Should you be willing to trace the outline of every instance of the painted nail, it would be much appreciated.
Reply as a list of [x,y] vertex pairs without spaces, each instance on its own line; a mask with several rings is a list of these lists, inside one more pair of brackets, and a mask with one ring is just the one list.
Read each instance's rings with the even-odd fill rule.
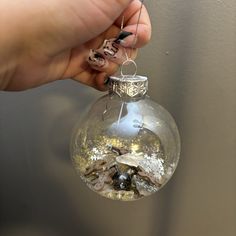
[[106,76],[104,80],[104,85],[108,85],[110,81],[110,77],[108,76]]
[[90,52],[89,56],[87,60],[88,62],[91,66],[101,68],[106,66],[107,62],[103,55],[100,53],[94,50],[90,50]]
[[132,32],[122,31],[120,33],[114,42],[118,43],[118,44],[122,42],[120,41],[122,41],[129,36],[133,34]]
[[137,38],[135,34],[133,34],[123,40],[120,41],[120,45],[124,47],[133,47],[133,44],[134,46],[137,42]]
[[99,52],[105,56],[105,58],[106,58],[111,61],[119,64],[123,62],[125,58],[125,54],[122,46],[114,42],[114,39],[108,39],[110,40],[105,40],[102,47],[99,50]]
[[105,40],[102,47],[103,53],[106,57],[111,58],[116,58],[117,56],[118,51],[119,53],[119,48],[118,44],[113,41],[115,40]]

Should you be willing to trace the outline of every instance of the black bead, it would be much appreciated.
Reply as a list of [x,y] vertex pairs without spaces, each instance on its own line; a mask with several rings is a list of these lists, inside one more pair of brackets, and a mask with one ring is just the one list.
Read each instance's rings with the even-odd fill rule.
[[122,190],[129,191],[131,187],[131,178],[129,174],[127,173],[123,173],[117,172],[113,177],[113,185],[116,191],[117,190]]

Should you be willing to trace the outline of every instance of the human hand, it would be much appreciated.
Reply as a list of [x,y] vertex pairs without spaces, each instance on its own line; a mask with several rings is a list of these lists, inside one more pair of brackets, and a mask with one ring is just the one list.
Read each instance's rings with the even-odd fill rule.
[[[22,0],[26,3],[24,5],[21,0],[21,6],[14,5],[12,10],[13,14],[19,15],[19,23],[23,27],[17,29],[18,42],[14,48],[18,48],[17,53],[13,52],[13,57],[9,56],[7,65],[11,65],[7,68],[7,72],[0,74],[0,88],[7,90],[22,90],[34,87],[57,80],[71,78],[85,84],[100,90],[106,90],[104,82],[108,76],[114,74],[122,60],[106,60],[106,63],[101,66],[96,64],[92,66],[87,60],[90,50],[99,48],[106,39],[116,38],[119,33],[123,16],[124,16],[124,31],[131,32],[134,34],[126,38],[122,45],[128,48],[132,46],[135,35],[138,17],[141,4],[139,0],[69,0],[59,0],[37,1],[33,3],[28,0]],[[137,41],[134,48],[140,48],[149,41],[151,34],[151,27],[149,18],[145,7],[143,7],[137,35]],[[17,22],[12,22],[7,27],[15,27]],[[119,45],[119,56],[121,53],[121,48]],[[135,49],[132,56],[135,57],[136,51]]]

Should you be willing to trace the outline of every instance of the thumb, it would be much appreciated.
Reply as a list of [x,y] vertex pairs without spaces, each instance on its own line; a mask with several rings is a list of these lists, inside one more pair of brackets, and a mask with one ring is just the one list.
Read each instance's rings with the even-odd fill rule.
[[[110,27],[128,6],[133,0],[79,0],[81,1],[76,0],[76,6],[75,10],[80,22],[78,22],[78,28],[80,36],[81,43],[85,42],[100,34]],[[83,32],[83,34],[80,33]]]
[[[36,1],[34,8],[37,14],[33,12],[36,16],[36,20],[33,21],[36,34],[32,34],[32,24],[28,24],[29,39],[32,35],[36,38],[36,42],[40,38],[44,42],[46,42],[47,48],[50,48],[50,55],[54,55],[60,48],[60,51],[80,45],[96,37],[108,29],[129,5],[134,0],[57,0],[59,1],[51,0],[45,4],[45,1]],[[29,22],[33,14],[28,14],[28,20]]]

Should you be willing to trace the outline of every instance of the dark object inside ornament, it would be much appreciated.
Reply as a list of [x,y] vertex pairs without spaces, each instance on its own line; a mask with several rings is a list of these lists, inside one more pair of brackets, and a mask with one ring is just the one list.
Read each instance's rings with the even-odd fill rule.
[[122,190],[129,191],[131,188],[131,178],[129,174],[128,173],[124,173],[116,172],[114,176],[113,177],[113,185],[115,190]]

